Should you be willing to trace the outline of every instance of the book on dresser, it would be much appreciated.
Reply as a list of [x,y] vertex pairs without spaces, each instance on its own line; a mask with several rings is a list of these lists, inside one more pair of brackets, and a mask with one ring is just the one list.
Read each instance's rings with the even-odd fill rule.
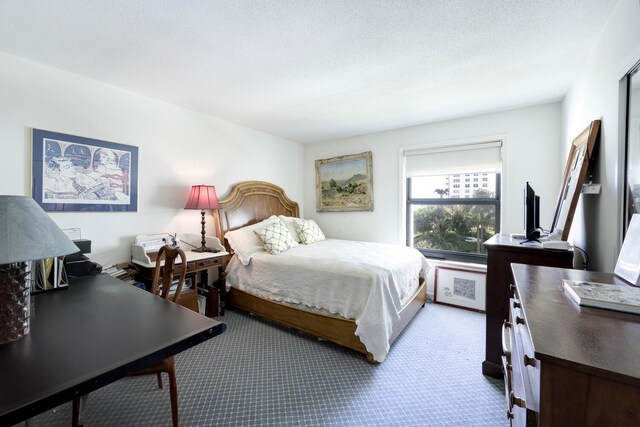
[[580,305],[585,306],[608,309],[617,311],[640,314],[640,288],[615,284],[565,279],[563,282],[563,286],[567,294]]

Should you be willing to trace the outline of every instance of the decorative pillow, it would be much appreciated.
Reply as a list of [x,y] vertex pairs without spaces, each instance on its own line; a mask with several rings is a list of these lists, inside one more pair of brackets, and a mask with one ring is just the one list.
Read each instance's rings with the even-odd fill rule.
[[305,220],[294,218],[294,225],[301,240],[301,243],[306,244],[310,244],[318,241],[325,240],[325,235],[314,220]]
[[254,230],[254,233],[262,240],[264,247],[270,254],[275,255],[298,245],[285,225],[280,220],[278,222],[270,225],[265,228],[258,230]]
[[297,243],[300,243],[301,241],[297,231],[294,225],[294,220],[298,218],[280,215],[279,218],[282,222],[287,228],[289,232]]
[[262,241],[258,237],[254,232],[254,230],[260,230],[272,224],[281,222],[275,215],[261,222],[254,224],[235,230],[227,232],[224,237],[226,238],[230,246],[238,257],[242,265],[248,265],[252,257],[261,252],[265,251]]

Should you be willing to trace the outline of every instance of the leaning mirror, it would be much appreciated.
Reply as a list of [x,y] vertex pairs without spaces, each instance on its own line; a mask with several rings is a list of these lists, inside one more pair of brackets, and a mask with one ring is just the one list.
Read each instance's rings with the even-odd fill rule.
[[624,229],[625,231],[633,215],[640,212],[640,73],[638,72],[640,68],[640,63],[629,73],[627,116],[627,136],[625,158],[626,158],[625,173],[626,188],[625,195],[625,208]]
[[589,166],[589,162],[592,157],[600,126],[600,120],[595,120],[575,138],[572,143],[564,173],[562,184],[556,207],[551,233],[558,236],[562,240],[566,241],[568,237],[573,217],[582,188]]

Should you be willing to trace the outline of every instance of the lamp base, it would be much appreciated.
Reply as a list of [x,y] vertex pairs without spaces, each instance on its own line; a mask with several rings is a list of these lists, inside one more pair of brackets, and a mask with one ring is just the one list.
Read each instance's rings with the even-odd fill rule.
[[199,248],[195,249],[192,249],[192,252],[202,253],[207,252],[215,253],[220,252],[219,250],[207,247],[203,245]]
[[0,305],[0,345],[15,341],[25,336],[29,333],[30,325],[29,319],[30,315],[30,285],[29,274],[25,263],[16,263],[0,266],[0,301],[3,301]]

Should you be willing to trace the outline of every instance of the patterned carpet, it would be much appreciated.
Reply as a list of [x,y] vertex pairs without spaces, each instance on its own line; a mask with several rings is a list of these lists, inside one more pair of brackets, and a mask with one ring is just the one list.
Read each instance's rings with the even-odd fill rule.
[[[484,358],[485,315],[474,312],[428,303],[394,344],[385,362],[378,365],[368,364],[362,355],[300,334],[236,311],[228,310],[222,320],[229,325],[225,333],[177,356],[180,424],[184,426],[507,426],[502,381],[484,377],[481,373],[481,364]],[[124,378],[91,394],[85,412],[85,426],[155,426],[172,425],[168,389],[158,390],[154,376]],[[69,426],[71,419],[70,403],[31,419],[28,426]]]

